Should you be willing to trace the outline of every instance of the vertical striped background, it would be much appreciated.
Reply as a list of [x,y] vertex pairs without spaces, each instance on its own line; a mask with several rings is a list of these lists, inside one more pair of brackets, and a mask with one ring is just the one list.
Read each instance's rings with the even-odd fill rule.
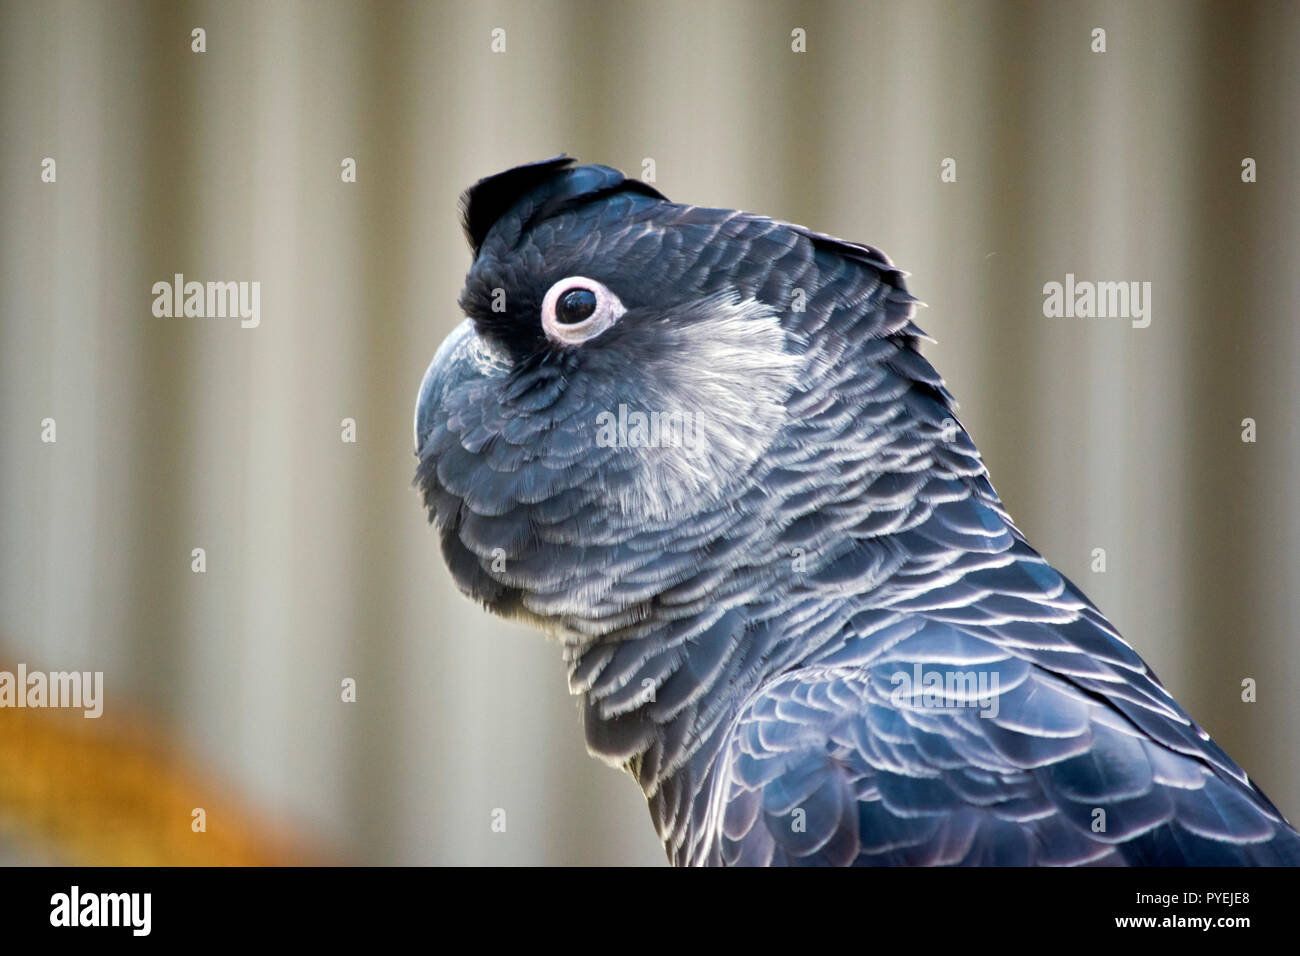
[[[306,838],[321,854],[367,862],[662,863],[641,798],[631,780],[587,759],[557,650],[536,635],[489,618],[454,593],[412,488],[411,409],[424,365],[458,318],[455,302],[468,261],[454,206],[463,186],[502,167],[563,152],[637,172],[653,157],[659,188],[676,200],[757,211],[879,246],[910,273],[932,348],[1013,515],[1034,544],[1092,595],[1192,712],[1293,819],[1300,817],[1300,507],[1300,404],[1293,381],[1300,357],[1300,7],[1293,3],[567,3],[127,2],[0,2],[0,666],[105,671],[107,735],[128,711],[199,768],[212,787],[238,792],[256,826]],[[94,860],[67,815],[112,813],[77,803],[77,759],[44,783],[39,813],[0,764],[0,858]],[[180,272],[190,279],[261,281],[262,326],[246,331],[235,320],[154,318],[150,285]],[[1043,317],[1042,285],[1065,278],[1152,282],[1152,323]],[[1258,680],[1259,702],[1240,702],[1242,678]],[[357,703],[339,702],[342,678],[358,680]],[[359,182],[340,182],[342,158],[356,158]],[[1240,162],[1255,157],[1260,181],[1242,184]],[[340,442],[342,418],[358,421],[357,444]],[[207,574],[190,573],[193,547],[206,548]],[[1258,421],[1258,443],[1241,443],[1242,418]],[[57,419],[57,444],[39,441],[43,418]],[[45,156],[57,159],[57,184],[39,181]],[[0,710],[0,742],[24,731]],[[957,183],[939,182],[944,157],[957,159]],[[190,52],[192,28],[207,30],[207,53]],[[1107,30],[1107,53],[1090,52],[1092,28]],[[1090,571],[1092,548],[1106,549],[1107,573]],[[793,28],[807,30],[807,53],[790,51]],[[493,808],[507,811],[505,834],[489,829]],[[506,30],[506,53],[490,52],[495,27]],[[152,822],[190,833],[188,816]]]

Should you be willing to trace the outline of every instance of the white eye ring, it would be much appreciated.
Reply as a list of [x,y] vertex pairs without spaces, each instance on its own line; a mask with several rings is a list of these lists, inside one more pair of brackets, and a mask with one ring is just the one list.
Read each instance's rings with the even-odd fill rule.
[[[565,345],[579,345],[601,334],[616,322],[626,311],[618,297],[600,282],[583,276],[569,276],[555,283],[547,292],[542,303],[542,323],[545,334],[552,340]],[[575,296],[571,293],[588,293]]]

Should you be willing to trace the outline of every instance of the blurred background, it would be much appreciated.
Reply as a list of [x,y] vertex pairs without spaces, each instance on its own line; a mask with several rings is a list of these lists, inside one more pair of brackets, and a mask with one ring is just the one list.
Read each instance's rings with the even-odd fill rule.
[[[457,224],[457,195],[477,177],[561,152],[640,174],[652,159],[657,186],[675,201],[756,211],[880,247],[910,273],[934,363],[947,378],[1011,513],[1030,540],[1098,603],[1192,713],[1294,821],[1300,818],[1300,507],[1300,426],[1294,382],[1300,351],[1300,5],[1292,3],[571,3],[122,2],[0,3],[0,669],[103,671],[105,713],[0,709],[0,862],[257,862],[663,864],[664,858],[633,780],[588,758],[558,650],[539,635],[491,618],[454,592],[412,483],[412,409],[424,366],[459,318],[455,302],[470,258]],[[1152,283],[1151,323],[1043,316],[1043,285],[1082,279]],[[185,279],[261,282],[261,320],[154,317],[152,284]],[[1258,701],[1242,702],[1243,679],[1257,680]],[[206,833],[192,831],[192,809],[206,810]],[[1258,181],[1242,182],[1244,159],[1255,159]]]

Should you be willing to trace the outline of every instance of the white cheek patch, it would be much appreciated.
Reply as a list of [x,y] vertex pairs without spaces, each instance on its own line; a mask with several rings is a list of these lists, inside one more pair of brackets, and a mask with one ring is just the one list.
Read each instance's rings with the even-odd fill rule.
[[680,356],[643,381],[625,403],[599,417],[597,442],[620,447],[621,453],[638,457],[641,480],[625,483],[609,503],[625,512],[655,518],[684,517],[715,502],[742,480],[786,421],[786,400],[797,382],[805,358],[787,351],[790,338],[772,307],[732,293],[701,302],[699,319],[664,331],[673,341],[673,355]]

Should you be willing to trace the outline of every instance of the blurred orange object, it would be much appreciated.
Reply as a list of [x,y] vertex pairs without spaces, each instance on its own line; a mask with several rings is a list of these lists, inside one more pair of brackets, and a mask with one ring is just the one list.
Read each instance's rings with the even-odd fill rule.
[[[0,709],[0,843],[8,844],[21,860],[72,865],[125,866],[173,866],[296,865],[327,862],[297,839],[240,803],[228,787],[201,774],[158,733],[139,718],[116,715],[86,720],[80,710],[35,709],[4,707]],[[204,831],[195,832],[197,809],[203,810]]]

